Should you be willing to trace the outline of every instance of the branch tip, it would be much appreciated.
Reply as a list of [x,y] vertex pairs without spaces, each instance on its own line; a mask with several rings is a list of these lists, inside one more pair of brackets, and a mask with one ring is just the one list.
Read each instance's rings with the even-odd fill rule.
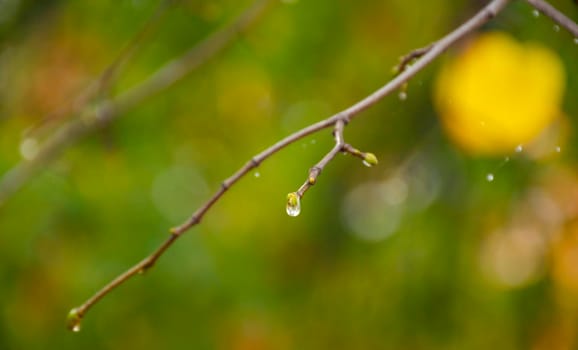
[[368,166],[369,167],[374,166],[378,164],[378,160],[376,156],[372,153],[368,152],[366,153],[365,153],[363,161],[364,165]]
[[71,309],[67,316],[67,321],[66,319],[68,329],[74,332],[79,332],[81,329],[81,325],[83,314],[81,309],[79,308],[74,308],[72,309]]

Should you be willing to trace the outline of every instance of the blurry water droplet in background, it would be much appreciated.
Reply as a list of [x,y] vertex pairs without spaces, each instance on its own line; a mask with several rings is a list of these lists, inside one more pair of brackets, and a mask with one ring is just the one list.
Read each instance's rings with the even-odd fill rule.
[[28,137],[30,138],[25,138],[20,144],[19,150],[21,155],[23,159],[27,160],[31,160],[34,159],[37,155],[39,151],[39,146],[38,141],[34,138],[32,138]]

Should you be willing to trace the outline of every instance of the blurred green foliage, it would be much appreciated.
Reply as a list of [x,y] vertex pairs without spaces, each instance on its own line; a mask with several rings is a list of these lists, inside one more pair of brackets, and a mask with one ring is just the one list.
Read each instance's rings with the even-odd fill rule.
[[[181,239],[144,278],[136,278],[107,297],[88,314],[81,333],[69,333],[64,326],[66,314],[112,278],[146,255],[166,238],[168,228],[182,222],[246,160],[285,135],[347,107],[386,82],[399,56],[441,37],[477,10],[484,1],[309,1],[279,1],[233,45],[191,76],[123,116],[118,121],[69,150],[0,208],[0,349],[185,349],[566,349],[578,346],[578,246],[574,222],[577,216],[576,140],[571,132],[578,116],[578,47],[567,33],[554,31],[550,19],[534,16],[524,1],[515,2],[485,29],[502,29],[522,40],[535,40],[559,53],[568,74],[564,107],[569,138],[559,151],[538,159],[525,152],[512,154],[507,162],[499,158],[471,158],[449,143],[441,130],[431,100],[432,82],[443,58],[411,80],[406,101],[390,96],[345,128],[345,139],[357,148],[375,153],[381,162],[374,168],[363,167],[359,159],[343,156],[332,161],[302,201],[302,214],[297,219],[285,215],[285,196],[306,180],[307,172],[333,145],[329,130],[307,138],[274,156],[227,193],[199,225]],[[45,116],[68,103],[115,58],[155,11],[161,0],[75,1],[4,0],[0,2],[0,171],[2,175],[22,157],[23,141],[32,138],[42,141],[63,122]],[[113,87],[112,95],[126,90],[239,14],[249,2],[228,0],[176,0]],[[578,18],[578,8],[569,1],[551,1],[573,18]],[[494,182],[486,182],[487,173],[495,174]]]

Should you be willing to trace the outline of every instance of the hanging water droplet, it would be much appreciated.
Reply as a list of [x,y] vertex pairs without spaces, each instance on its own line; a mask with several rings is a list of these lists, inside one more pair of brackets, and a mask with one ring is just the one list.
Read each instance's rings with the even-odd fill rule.
[[313,139],[309,142],[312,144],[316,144],[316,139]]
[[574,44],[577,44],[578,46],[578,38],[574,38]]
[[495,181],[494,180],[494,175],[492,173],[488,173],[486,176],[486,180],[489,182]]
[[532,13],[533,17],[538,18],[540,16],[540,12],[537,10],[533,10]]
[[407,98],[407,93],[405,91],[401,91],[398,95],[398,96],[401,101],[405,101]]
[[559,32],[560,28],[558,25],[554,25],[553,28],[553,29],[555,32]]
[[510,160],[510,158],[511,157],[507,156],[504,158],[504,162],[509,162]]
[[26,138],[21,142],[20,147],[20,153],[22,157],[26,160],[33,160],[37,155],[39,151],[39,146],[38,141],[34,138]]
[[77,308],[73,308],[69,313],[67,317],[67,328],[72,331],[74,332],[78,332],[81,330],[81,326],[82,316],[79,309]]
[[301,210],[300,201],[300,197],[297,193],[293,192],[288,194],[287,197],[286,211],[289,216],[295,217],[299,215]]
[[260,174],[257,170],[254,174],[255,179],[256,178],[259,178],[260,176]]
[[558,153],[562,152],[561,151],[561,147],[560,146],[556,146],[555,151]]
[[521,145],[516,146],[515,151],[517,153],[521,153],[523,150],[523,145],[519,144]]

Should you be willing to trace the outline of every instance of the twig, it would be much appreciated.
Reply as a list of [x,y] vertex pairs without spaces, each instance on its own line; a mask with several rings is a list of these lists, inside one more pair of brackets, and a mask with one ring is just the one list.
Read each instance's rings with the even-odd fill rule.
[[315,165],[309,170],[308,178],[300,188],[295,193],[301,198],[308,189],[316,183],[318,177],[327,164],[340,152],[343,150],[344,143],[343,132],[344,127],[345,123],[343,119],[339,119],[335,124],[334,129],[335,146]]
[[308,178],[300,188],[294,193],[300,198],[302,198],[305,192],[316,183],[318,177],[329,162],[334,159],[339,152],[350,154],[363,160],[364,164],[371,166],[377,165],[378,162],[376,157],[373,153],[363,152],[344,142],[343,130],[346,124],[344,119],[339,119],[335,122],[333,134],[335,141],[335,146],[316,164],[309,170]]
[[[393,70],[394,76],[396,76],[405,71],[407,67],[427,53],[431,49],[432,45],[429,45],[421,48],[415,49],[409,53],[404,56],[400,57],[400,63],[396,66],[395,66]],[[400,86],[400,99],[404,100],[407,96],[408,81]]]
[[547,2],[542,0],[525,0],[536,9],[553,20],[568,31],[573,35],[575,39],[578,39],[578,25],[571,19]]
[[361,158],[366,166],[370,166],[377,165],[378,162],[376,156],[372,153],[364,153],[345,143],[343,134],[343,130],[349,118],[341,118],[336,121],[334,125],[334,129],[333,133],[335,141],[335,145],[317,164],[310,168],[307,180],[303,184],[296,192],[292,192],[287,195],[287,199],[286,210],[288,215],[293,216],[299,215],[301,208],[300,202],[306,191],[314,185],[316,184],[318,177],[329,162],[332,161],[339,152],[348,153],[360,158]]
[[403,55],[400,59],[400,63],[395,67],[395,75],[399,74],[404,71],[407,67],[409,65],[416,60],[420,58],[424,55],[431,49],[432,45],[431,44],[429,45],[421,48],[415,49],[409,53],[404,56]]
[[[119,286],[134,276],[150,268],[177,239],[181,235],[195,225],[199,223],[208,210],[221,198],[226,191],[251,170],[278,151],[310,134],[332,126],[335,127],[336,146],[317,164],[323,166],[335,156],[343,147],[338,145],[343,142],[341,130],[346,123],[363,111],[376,103],[406,82],[455,43],[497,15],[510,0],[493,0],[469,20],[447,35],[431,45],[430,50],[420,58],[417,62],[372,94],[343,111],[304,128],[284,138],[255,156],[230,177],[223,182],[219,190],[186,221],[181,225],[170,230],[171,234],[153,253],[113,280],[80,306],[71,310],[68,316],[68,327],[73,330],[79,329],[80,323],[88,310],[115,288]],[[313,173],[314,181],[319,174]]]
[[39,171],[59,156],[68,148],[87,135],[107,125],[128,110],[169,87],[186,76],[225,48],[240,33],[247,29],[263,11],[270,0],[257,0],[230,24],[219,30],[180,57],[168,63],[153,74],[143,82],[113,99],[106,99],[79,112],[79,117],[60,127],[44,144],[32,160],[23,160],[4,174],[0,182],[0,206],[26,183]]

